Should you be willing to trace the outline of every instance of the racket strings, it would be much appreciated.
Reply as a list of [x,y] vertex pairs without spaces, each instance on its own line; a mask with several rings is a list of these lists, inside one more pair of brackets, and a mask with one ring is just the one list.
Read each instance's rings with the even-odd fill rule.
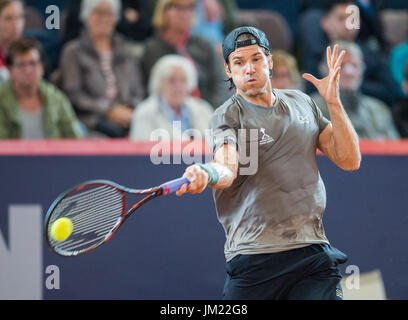
[[72,234],[65,241],[57,241],[50,237],[51,245],[58,251],[66,255],[73,254],[86,250],[101,243],[121,221],[124,208],[124,194],[118,190],[108,185],[91,185],[68,195],[55,207],[48,225],[48,233],[50,234],[52,224],[58,219],[64,217],[71,219],[73,226]]

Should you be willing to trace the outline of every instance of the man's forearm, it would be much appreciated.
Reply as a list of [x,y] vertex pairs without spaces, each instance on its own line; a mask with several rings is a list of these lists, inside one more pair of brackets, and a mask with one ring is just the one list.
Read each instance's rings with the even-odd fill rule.
[[358,136],[353,126],[340,101],[338,103],[328,104],[329,111],[333,129],[333,141],[334,157],[336,158],[337,162],[350,169],[357,167],[359,167],[361,159]]
[[216,162],[212,162],[208,164],[208,165],[212,167],[217,171],[218,175],[218,180],[216,184],[210,185],[209,186],[215,189],[223,189],[227,188],[232,185],[232,184],[236,177],[231,169],[227,166],[223,164],[220,164]]
[[217,184],[212,186],[215,189],[223,189],[227,188],[232,185],[238,174],[239,160],[239,156],[236,148],[227,144],[220,149],[214,154],[214,160],[210,164],[216,169],[219,174],[219,180]]
[[215,189],[223,189],[227,188],[232,185],[233,182],[237,176],[238,170],[238,153],[235,147],[226,144],[215,153],[213,161],[203,165],[199,163],[199,166],[207,172],[209,178],[208,181],[209,181],[208,186],[209,186]]

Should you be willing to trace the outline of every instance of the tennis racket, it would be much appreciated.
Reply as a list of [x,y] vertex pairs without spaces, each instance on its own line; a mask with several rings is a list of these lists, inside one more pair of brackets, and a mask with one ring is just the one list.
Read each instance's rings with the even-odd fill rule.
[[[45,218],[45,237],[48,244],[52,251],[62,256],[76,256],[84,254],[95,249],[110,240],[127,218],[145,203],[161,195],[167,195],[176,192],[184,184],[189,184],[188,178],[180,178],[164,183],[158,187],[142,190],[128,188],[107,180],[94,180],[85,182],[75,186],[66,191],[57,197],[50,207]],[[70,221],[71,229],[70,235],[62,241],[55,240],[51,230],[54,223],[61,218]],[[146,196],[127,210],[127,193]]]

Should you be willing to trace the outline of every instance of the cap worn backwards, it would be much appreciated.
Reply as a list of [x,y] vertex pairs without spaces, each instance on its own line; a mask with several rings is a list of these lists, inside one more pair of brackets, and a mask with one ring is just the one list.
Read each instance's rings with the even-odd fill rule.
[[[222,44],[223,56],[225,61],[227,61],[230,54],[238,48],[252,45],[257,44],[262,47],[269,51],[270,50],[269,46],[269,42],[264,32],[257,28],[249,26],[242,26],[244,27],[239,27],[230,32],[225,38]],[[243,34],[251,34],[255,39],[248,40],[242,41],[237,41],[237,38]]]

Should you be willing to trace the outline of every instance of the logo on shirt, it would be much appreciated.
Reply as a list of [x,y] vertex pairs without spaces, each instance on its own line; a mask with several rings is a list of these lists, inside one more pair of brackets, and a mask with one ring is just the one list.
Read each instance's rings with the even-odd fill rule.
[[298,119],[300,123],[304,124],[309,123],[309,119],[306,117],[299,115],[298,114]]
[[272,137],[265,133],[266,128],[261,128],[260,130],[263,135],[261,140],[259,144],[262,145],[264,145],[275,141]]

